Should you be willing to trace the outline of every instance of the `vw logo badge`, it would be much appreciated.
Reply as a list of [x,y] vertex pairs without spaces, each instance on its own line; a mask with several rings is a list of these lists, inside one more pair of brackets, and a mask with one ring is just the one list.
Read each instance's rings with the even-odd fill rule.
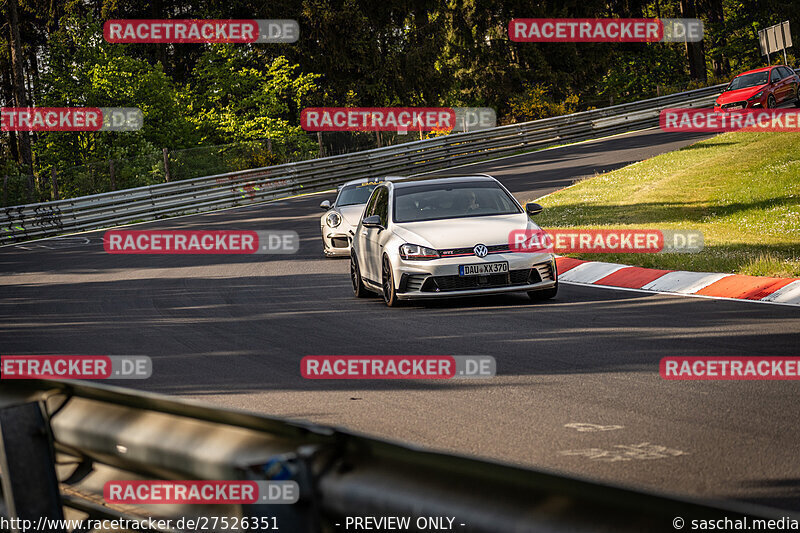
[[475,255],[482,258],[488,255],[488,247],[482,244],[479,244],[475,246],[473,250]]

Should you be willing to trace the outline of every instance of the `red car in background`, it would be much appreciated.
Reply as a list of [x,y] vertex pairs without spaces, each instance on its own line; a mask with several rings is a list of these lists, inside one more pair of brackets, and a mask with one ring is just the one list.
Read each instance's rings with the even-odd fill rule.
[[714,111],[729,111],[741,109],[762,108],[773,108],[783,103],[794,101],[796,106],[800,106],[800,99],[798,99],[798,91],[800,87],[800,77],[789,67],[781,65],[761,68],[745,72],[733,78],[729,84],[715,102]]

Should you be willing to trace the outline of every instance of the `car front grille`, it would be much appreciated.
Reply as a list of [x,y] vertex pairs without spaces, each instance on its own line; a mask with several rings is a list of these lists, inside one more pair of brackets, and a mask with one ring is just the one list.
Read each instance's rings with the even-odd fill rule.
[[428,276],[420,288],[420,292],[440,292],[502,287],[518,285],[526,285],[540,282],[541,278],[538,269],[519,269],[500,274],[491,274],[483,276],[461,276],[457,275],[441,276]]
[[[474,247],[465,247],[463,248],[437,250],[442,257],[447,257],[475,255],[474,252]],[[488,252],[490,254],[497,253],[510,252],[509,245],[507,244],[502,244],[500,245],[495,245],[487,246]]]
[[732,107],[740,106],[743,108],[747,108],[747,102],[745,101],[741,101],[739,102],[734,102],[722,105],[721,107],[724,111],[724,109],[728,109]]

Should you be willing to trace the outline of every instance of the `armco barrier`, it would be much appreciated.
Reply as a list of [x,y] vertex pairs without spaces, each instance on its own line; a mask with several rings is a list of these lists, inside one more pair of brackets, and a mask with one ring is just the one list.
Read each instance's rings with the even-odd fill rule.
[[[490,533],[548,531],[591,532],[674,531],[673,520],[679,516],[688,525],[692,519],[781,518],[791,513],[736,503],[702,502],[601,484],[540,471],[428,451],[321,426],[289,422],[238,411],[206,407],[199,404],[103,385],[32,380],[4,382],[0,391],[0,465],[4,506],[0,507],[0,516],[38,521],[39,516],[104,519],[124,519],[199,517],[275,517],[280,530],[295,533],[343,531],[346,517],[387,516],[424,517],[455,517],[455,531]],[[300,488],[299,502],[287,505],[112,505],[102,500],[105,481],[121,479],[295,480]]]
[[4,244],[65,233],[93,230],[121,224],[206,211],[243,205],[328,189],[351,179],[392,174],[412,174],[456,166],[557,144],[594,138],[657,125],[660,110],[672,107],[704,107],[711,105],[724,85],[720,85],[637,102],[474,132],[460,133],[383,148],[268,167],[198,178],[57,201],[0,208],[0,244]]

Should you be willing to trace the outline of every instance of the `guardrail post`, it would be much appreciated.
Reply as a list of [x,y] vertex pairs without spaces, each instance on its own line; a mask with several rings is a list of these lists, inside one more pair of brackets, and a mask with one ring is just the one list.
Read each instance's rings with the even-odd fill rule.
[[28,192],[28,199],[29,203],[34,203],[34,193],[36,185],[35,184],[35,176],[32,174],[27,176],[28,180],[27,186]]
[[60,200],[58,185],[57,176],[57,171],[54,165],[51,169],[51,177],[52,193],[53,199],[57,201]]
[[319,157],[324,157],[324,148],[322,142],[322,136],[320,130],[319,132],[318,130],[317,135],[319,150]]
[[35,529],[60,533],[66,533],[63,524],[43,522],[47,520],[63,520],[63,513],[59,490],[59,483],[55,471],[54,452],[50,438],[50,432],[42,411],[42,406],[38,402],[15,405],[0,409],[0,472],[2,472],[2,487],[6,510],[13,533],[19,533]]
[[165,182],[169,182],[170,180],[169,162],[168,155],[168,151],[166,147],[162,149],[164,166],[165,178]]
[[114,161],[113,159],[109,161],[109,166],[110,178],[111,190],[116,190],[115,170]]
[[[300,490],[299,501],[290,505],[278,505],[250,504],[242,506],[243,515],[255,517],[271,516],[275,518],[280,525],[288,528],[294,533],[320,533],[320,511],[313,470],[314,456],[322,450],[316,446],[310,445],[301,447],[294,453],[290,453],[274,458],[262,467],[268,479],[281,480],[292,480],[297,482]],[[248,479],[263,479],[263,475],[247,475]]]

